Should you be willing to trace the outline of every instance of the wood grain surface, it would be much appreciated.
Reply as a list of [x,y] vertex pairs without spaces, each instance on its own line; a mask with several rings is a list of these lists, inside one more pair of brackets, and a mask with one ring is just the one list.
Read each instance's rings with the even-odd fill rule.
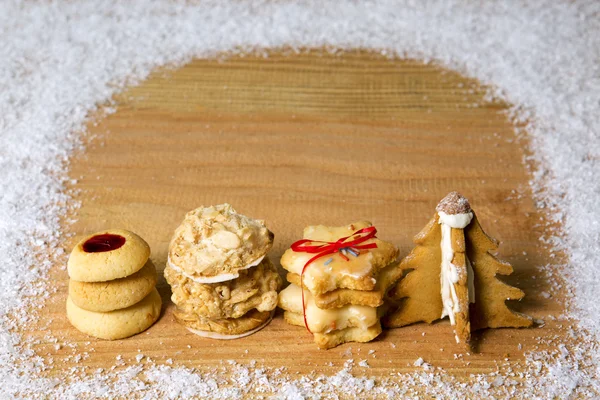
[[[307,224],[344,224],[365,218],[378,227],[380,237],[398,245],[404,257],[412,247],[412,239],[433,215],[436,203],[452,189],[468,197],[486,232],[501,240],[500,255],[513,264],[516,273],[505,280],[524,289],[527,297],[513,308],[540,318],[561,314],[561,299],[541,296],[548,283],[536,268],[550,261],[541,243],[544,216],[534,206],[528,184],[530,177],[523,163],[525,140],[518,138],[505,114],[506,104],[485,101],[485,88],[459,74],[415,61],[398,61],[362,51],[333,55],[318,50],[299,53],[275,52],[266,57],[250,56],[194,61],[179,70],[158,70],[148,80],[116,97],[116,112],[90,125],[85,150],[72,161],[70,174],[82,206],[69,217],[78,221],[64,228],[75,235],[65,241],[66,252],[84,234],[114,226],[133,230],[150,242],[154,264],[163,272],[170,235],[189,209],[228,201],[241,213],[266,220],[276,239],[270,256],[276,264],[284,250],[299,237]],[[40,338],[37,354],[55,357],[55,374],[75,364],[75,351],[66,346],[58,350],[44,339],[45,329],[78,345],[79,351],[88,352],[77,364],[95,368],[112,366],[118,354],[130,364],[140,352],[160,364],[171,358],[174,364],[202,368],[222,367],[224,359],[256,363],[270,368],[286,367],[289,374],[313,372],[335,374],[347,359],[367,359],[371,368],[355,368],[354,373],[377,376],[420,369],[412,364],[418,358],[465,379],[471,373],[494,372],[501,363],[521,368],[525,351],[547,348],[540,339],[564,334],[561,327],[549,320],[543,326],[525,330],[507,329],[487,330],[474,334],[476,354],[465,355],[462,345],[457,345],[448,321],[387,330],[373,343],[343,345],[328,351],[318,350],[306,330],[285,324],[280,311],[269,326],[251,337],[232,341],[216,341],[195,336],[174,321],[169,288],[162,275],[158,286],[164,302],[162,317],[149,331],[125,340],[101,342],[72,329],[64,313],[68,277],[63,265],[56,265],[49,285],[55,290],[43,313],[40,330],[27,333]]]

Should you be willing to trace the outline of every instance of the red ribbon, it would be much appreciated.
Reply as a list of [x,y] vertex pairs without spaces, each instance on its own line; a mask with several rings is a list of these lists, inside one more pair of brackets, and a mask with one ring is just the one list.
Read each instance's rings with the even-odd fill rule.
[[[290,248],[295,252],[304,252],[313,254],[316,253],[316,255],[308,260],[303,267],[301,274],[301,279],[302,301],[304,322],[307,330],[312,333],[308,325],[306,315],[306,309],[304,293],[303,277],[306,269],[312,262],[324,256],[338,252],[342,249],[346,248],[350,248],[358,250],[378,248],[376,243],[364,244],[360,244],[370,239],[376,238],[377,229],[373,226],[358,230],[349,236],[343,237],[334,242],[319,241],[307,239],[303,239],[293,243]],[[348,257],[343,257],[348,261]],[[346,241],[351,238],[353,240]],[[316,245],[313,243],[321,243]]]

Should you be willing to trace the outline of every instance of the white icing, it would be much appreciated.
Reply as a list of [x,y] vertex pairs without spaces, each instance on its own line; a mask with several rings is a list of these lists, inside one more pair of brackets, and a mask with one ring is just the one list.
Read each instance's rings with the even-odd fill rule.
[[316,306],[314,299],[308,290],[304,290],[305,309],[303,309],[302,300],[302,290],[298,285],[290,284],[287,288],[280,292],[280,307],[290,312],[301,315],[305,313],[308,326],[311,332],[316,333],[329,333],[336,330],[340,330],[352,327],[357,327],[361,329],[367,329],[379,320],[376,308],[372,307],[357,305],[348,305],[340,308],[328,309],[322,309]]
[[441,222],[440,218],[441,228],[441,237],[442,235],[441,245],[442,259],[440,276],[441,292],[443,307],[441,318],[448,316],[452,325],[455,325],[454,313],[459,312],[459,305],[457,295],[454,287],[454,283],[458,282],[459,277],[457,267],[451,262],[453,258],[454,254],[451,243],[451,227]]
[[[168,266],[189,279],[201,284],[212,283],[216,283],[228,281],[235,279],[239,277],[239,273],[227,273],[205,278],[201,277],[195,277],[188,274],[179,267],[172,263],[170,257],[168,257],[167,264]],[[244,270],[248,269],[259,264],[263,260],[265,256],[264,255],[256,260],[249,264],[237,270],[237,271]]]
[[[373,253],[377,253],[379,249],[373,249],[361,252],[357,257],[348,253],[345,260],[340,253],[334,253],[317,259],[308,266],[302,274],[305,264],[316,254],[303,252],[297,252],[289,249],[282,255],[281,262],[283,268],[290,272],[304,276],[303,280],[304,284],[310,291],[315,292],[318,285],[319,290],[326,292],[336,289],[339,279],[343,277],[349,277],[356,280],[370,277],[373,267]],[[363,221],[338,227],[332,227],[321,225],[307,226],[304,230],[302,238],[317,241],[334,242],[341,238],[350,236],[358,230],[372,226],[370,222]],[[373,238],[364,243],[365,244],[377,242]]]
[[[340,277],[350,277],[354,279],[361,279],[370,274],[373,267],[372,265],[373,255],[371,251],[361,253],[358,257],[348,255],[349,261],[345,260],[337,253],[322,257],[316,260],[309,265],[304,272],[304,277],[303,282],[309,290],[314,291],[317,283],[324,285],[330,290],[334,290]],[[286,269],[301,276],[304,265],[315,255],[310,253],[296,252],[292,250],[288,250],[286,255],[289,259]],[[327,265],[324,264],[332,259]]]
[[447,214],[442,211],[438,212],[439,218],[439,223],[447,225],[452,228],[459,229],[464,229],[471,221],[473,217],[473,213],[472,212],[461,214]]
[[[464,229],[471,221],[473,217],[472,213],[450,215],[440,211],[438,214],[441,227],[441,246],[442,258],[440,278],[443,307],[441,318],[448,316],[450,320],[451,325],[455,325],[455,314],[460,311],[460,306],[454,285],[459,281],[459,270],[452,262],[454,255],[451,238],[451,228]],[[472,266],[467,257],[465,257],[466,263],[468,291],[469,303],[475,303],[474,275]],[[456,336],[457,344],[459,338]]]
[[221,340],[231,340],[240,338],[248,336],[253,334],[257,332],[263,328],[270,323],[273,317],[275,311],[272,311],[269,318],[261,325],[247,332],[241,334],[235,335],[229,335],[193,329],[193,328],[186,327],[189,331],[199,336],[204,337]]

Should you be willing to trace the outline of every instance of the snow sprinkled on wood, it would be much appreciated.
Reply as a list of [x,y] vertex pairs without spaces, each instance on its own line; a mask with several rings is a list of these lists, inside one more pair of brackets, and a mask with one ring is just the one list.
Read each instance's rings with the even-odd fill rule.
[[[600,238],[600,185],[595,183],[600,175],[600,13],[597,1],[485,2],[474,4],[464,1],[353,1],[241,2],[205,1],[200,3],[140,0],[120,3],[89,1],[24,2],[11,0],[0,3],[0,152],[0,252],[4,257],[0,269],[0,373],[4,395],[24,397],[187,397],[238,398],[259,393],[277,393],[284,398],[318,398],[330,392],[353,397],[362,394],[411,398],[422,392],[431,397],[559,397],[598,396],[600,352],[595,341],[600,331],[600,254],[597,249]],[[498,373],[471,376],[467,384],[434,367],[381,379],[354,376],[349,362],[337,374],[296,377],[254,366],[231,365],[233,379],[222,374],[148,362],[127,366],[119,357],[114,366],[92,372],[76,366],[60,379],[41,376],[53,363],[35,355],[32,346],[16,332],[35,320],[41,303],[53,289],[45,281],[50,267],[65,260],[60,219],[78,207],[67,189],[73,183],[67,176],[69,158],[80,145],[80,136],[90,115],[126,86],[140,82],[154,69],[163,65],[180,66],[195,57],[211,57],[220,53],[282,48],[372,49],[390,57],[406,57],[439,64],[475,78],[491,88],[488,96],[513,104],[510,115],[531,141],[532,185],[539,208],[546,209],[561,230],[548,230],[542,242],[558,254],[566,254],[566,263],[539,267],[568,289],[570,317],[577,343],[555,347],[555,351],[534,351],[527,353],[525,370],[517,380],[510,368],[499,367]],[[89,354],[75,354],[73,361],[84,359]]]

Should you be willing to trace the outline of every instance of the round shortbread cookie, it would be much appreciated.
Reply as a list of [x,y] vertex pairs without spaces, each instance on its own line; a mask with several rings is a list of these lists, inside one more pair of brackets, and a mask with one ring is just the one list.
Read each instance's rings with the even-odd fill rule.
[[88,311],[105,312],[127,308],[139,302],[151,292],[157,283],[157,274],[156,269],[152,262],[148,260],[142,269],[130,276],[107,282],[81,282],[71,279],[69,283],[69,296],[75,305]]
[[72,325],[77,329],[82,332],[95,337],[103,339],[112,340],[121,339],[135,335],[147,329],[157,320],[160,315],[162,300],[157,290],[153,289],[142,301],[127,308],[103,313],[85,310],[75,305],[69,296],[67,299],[67,316]]
[[72,250],[68,263],[68,272],[71,279],[81,282],[105,282],[129,276],[137,272],[144,266],[150,255],[150,247],[142,238],[130,231],[117,229],[112,229],[92,234],[82,239]]
[[180,309],[176,308],[174,315],[177,321],[192,331],[201,331],[224,335],[241,335],[247,333],[249,334],[255,332],[260,326],[265,326],[272,316],[272,311],[261,312],[255,309],[250,311],[242,317],[238,318],[220,319],[212,320],[204,318],[198,315],[183,312]]

